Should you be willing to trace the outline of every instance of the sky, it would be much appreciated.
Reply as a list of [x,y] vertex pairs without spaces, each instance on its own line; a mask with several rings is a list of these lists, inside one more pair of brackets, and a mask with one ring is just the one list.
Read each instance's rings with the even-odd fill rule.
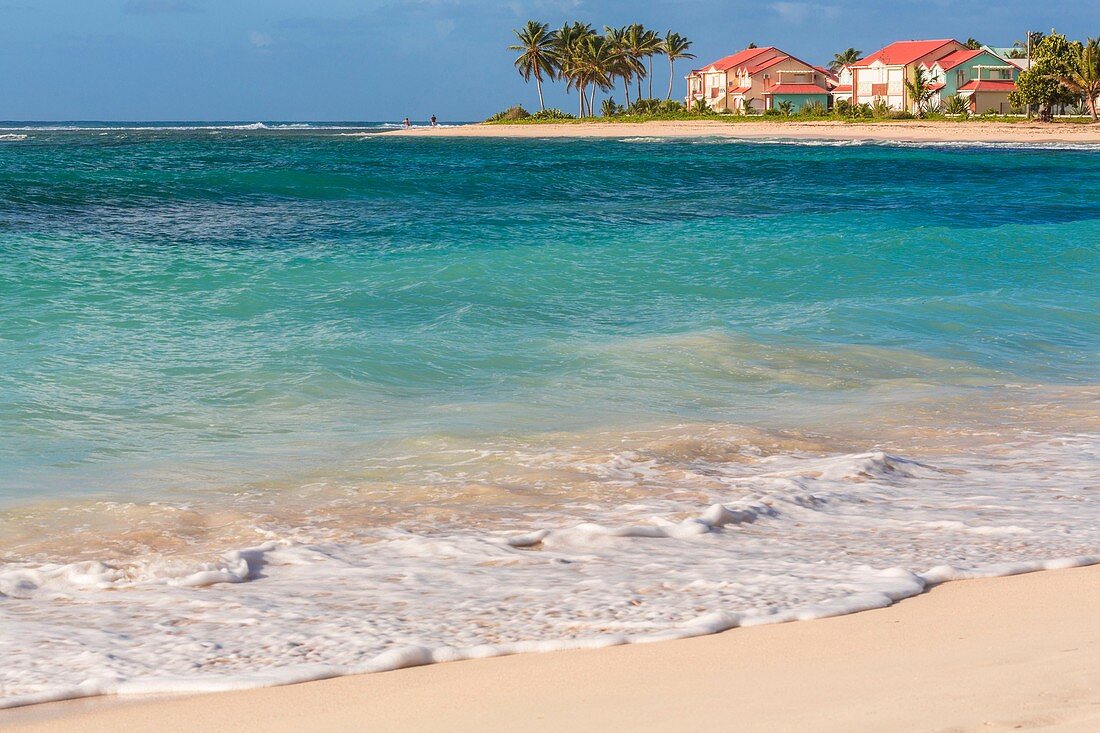
[[[434,114],[444,121],[475,121],[518,102],[537,109],[535,84],[526,85],[513,68],[512,30],[535,18],[556,27],[575,19],[599,27],[639,22],[662,32],[671,29],[690,38],[699,60],[678,63],[674,96],[683,96],[683,76],[690,68],[739,50],[750,42],[775,46],[813,63],[823,63],[849,45],[868,53],[895,39],[973,37],[992,45],[1010,45],[1030,30],[1056,29],[1073,37],[1100,36],[1100,3],[1083,0],[842,0],[755,2],[740,0],[517,0],[506,2],[455,0],[0,0],[0,120],[117,120],[352,121],[422,119]],[[574,112],[578,98],[554,83],[547,86],[547,103]],[[656,60],[654,93],[667,94],[669,74],[667,60]]]

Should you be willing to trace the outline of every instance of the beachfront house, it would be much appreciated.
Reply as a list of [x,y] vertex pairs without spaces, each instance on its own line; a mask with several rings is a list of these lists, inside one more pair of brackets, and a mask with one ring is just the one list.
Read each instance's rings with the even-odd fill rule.
[[1020,72],[1020,67],[987,48],[955,51],[930,63],[925,62],[921,65],[930,79],[936,92],[933,104],[942,103],[953,96],[958,96],[968,103],[970,111],[974,113],[994,112],[1002,115],[1010,111],[1009,95],[1017,88],[1015,82]]
[[853,95],[853,77],[852,68],[849,64],[842,67],[837,75],[837,82],[829,92],[834,104],[839,101],[844,101],[851,102]]
[[936,61],[956,52],[967,50],[965,45],[953,39],[917,40],[895,42],[871,54],[852,65],[852,95],[851,100],[853,104],[872,104],[881,99],[892,109],[900,111],[914,111],[915,102],[911,100],[904,81],[914,79],[917,68],[924,64],[926,68]]
[[745,49],[692,72],[687,77],[687,104],[692,105],[702,98],[711,109],[720,112],[743,112],[747,109],[757,113],[776,108],[788,101],[795,112],[816,101],[826,108],[829,102],[829,75],[821,70],[775,47]]

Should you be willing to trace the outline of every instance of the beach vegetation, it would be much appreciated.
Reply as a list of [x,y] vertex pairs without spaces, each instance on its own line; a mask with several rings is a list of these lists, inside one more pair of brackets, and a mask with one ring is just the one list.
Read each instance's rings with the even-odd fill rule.
[[843,51],[836,53],[831,61],[829,62],[828,67],[833,73],[839,73],[844,67],[852,65],[862,57],[862,52],[852,47],[849,47]]
[[970,36],[963,45],[968,49],[973,50],[980,50],[985,46],[981,42]]
[[804,116],[815,117],[825,116],[828,112],[826,107],[821,101],[815,100],[803,105],[798,113]]
[[917,118],[923,118],[928,106],[935,94],[931,86],[930,78],[923,68],[918,65],[910,79],[905,79],[905,86],[909,96],[913,103]]
[[692,42],[682,35],[669,30],[663,41],[663,53],[668,58],[670,66],[669,84],[666,100],[671,100],[675,78],[675,61],[682,59],[695,59],[695,55],[689,52]]
[[543,78],[552,79],[556,77],[559,66],[556,32],[550,30],[549,25],[531,20],[522,29],[513,30],[518,43],[509,46],[509,50],[520,53],[514,63],[520,74],[528,83],[533,76],[537,86],[540,110],[545,109],[542,85]]
[[520,105],[515,105],[505,110],[497,113],[488,118],[487,122],[515,121],[529,118],[532,116],[525,108]]
[[[793,103],[789,100],[783,100],[778,104],[776,108],[781,115],[785,116],[791,116],[793,113]],[[768,110],[769,112],[772,110]]]
[[530,115],[530,119],[538,121],[545,120],[567,120],[576,119],[574,115],[568,113],[556,108],[548,108]]
[[875,98],[871,105],[871,112],[873,117],[878,118],[885,118],[889,116],[892,110],[886,100],[881,98]]
[[601,107],[602,116],[607,117],[613,117],[621,113],[621,109],[612,97],[603,100]]
[[970,112],[969,103],[957,94],[948,98],[943,105],[943,113],[955,117],[965,118],[969,117]]
[[1097,99],[1100,94],[1100,38],[1091,38],[1076,44],[1066,69],[1066,74],[1060,79],[1065,89],[1081,97],[1094,123],[1098,121]]
[[[669,59],[669,86],[665,102],[671,102],[677,60],[696,58],[689,50],[693,42],[670,29],[663,36],[639,23],[617,28],[606,26],[601,36],[591,25],[578,22],[567,23],[557,30],[551,30],[547,24],[532,19],[522,28],[514,31],[518,42],[508,48],[519,52],[515,65],[525,80],[536,79],[541,110],[545,109],[541,80],[545,78],[563,80],[567,92],[578,92],[578,116],[582,118],[596,115],[598,93],[611,91],[621,80],[625,102],[624,107],[600,105],[599,110],[614,110],[611,116],[624,113],[665,114],[684,110],[681,105],[675,110],[660,106],[661,100],[654,99],[654,57],[664,55]],[[643,80],[648,80],[648,96],[643,98]],[[635,93],[633,103],[630,97],[633,84]]]
[[1071,77],[1082,53],[1082,44],[1069,41],[1064,34],[1052,33],[1042,38],[1032,46],[1031,66],[1018,76],[1016,89],[1010,96],[1010,103],[1030,110],[1034,107],[1040,120],[1052,120],[1055,108],[1072,105],[1080,95],[1067,82]]

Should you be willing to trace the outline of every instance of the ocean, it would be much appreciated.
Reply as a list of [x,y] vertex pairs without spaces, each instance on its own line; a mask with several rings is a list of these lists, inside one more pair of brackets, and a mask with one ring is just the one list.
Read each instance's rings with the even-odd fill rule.
[[1100,147],[1084,145],[944,144],[662,138],[509,140],[383,136],[384,124],[3,124],[0,130],[0,659],[0,707],[94,694],[231,689],[506,653],[673,638],[881,607],[944,580],[1100,562]]

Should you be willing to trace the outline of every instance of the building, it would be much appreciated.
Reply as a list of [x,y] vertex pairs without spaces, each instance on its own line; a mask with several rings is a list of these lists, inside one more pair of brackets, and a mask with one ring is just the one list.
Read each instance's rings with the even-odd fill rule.
[[834,104],[839,101],[851,102],[853,95],[853,77],[852,68],[849,64],[842,67],[837,75],[837,83],[831,89],[830,94]]
[[923,64],[928,65],[955,52],[967,50],[965,45],[953,39],[902,41],[886,46],[852,65],[852,92],[851,103],[856,104],[872,104],[881,99],[892,109],[900,111],[913,111],[914,103],[910,98],[904,81],[913,79],[917,68]]
[[994,112],[1002,115],[1010,111],[1009,96],[1016,88],[1015,82],[1020,72],[1020,67],[987,48],[955,51],[931,62],[923,62],[921,66],[930,80],[936,95],[932,100],[933,104],[939,104],[956,95],[968,102],[971,113]]
[[775,47],[745,49],[692,72],[687,77],[687,104],[691,105],[701,99],[714,111],[744,112],[747,108],[751,111],[760,112],[778,107],[788,101],[795,112],[815,102],[827,108],[829,101],[829,74]]

